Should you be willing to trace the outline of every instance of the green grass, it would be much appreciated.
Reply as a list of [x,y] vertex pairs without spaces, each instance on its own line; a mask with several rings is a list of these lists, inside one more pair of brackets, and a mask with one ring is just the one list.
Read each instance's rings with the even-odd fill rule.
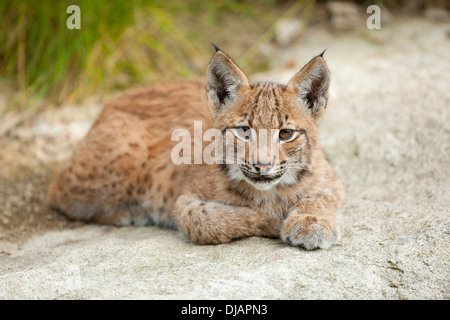
[[[43,99],[53,104],[81,101],[92,95],[100,96],[113,90],[143,84],[202,76],[213,50],[209,42],[214,42],[236,58],[248,72],[258,71],[267,63],[257,50],[259,45],[270,40],[274,24],[284,14],[295,15],[314,2],[309,0],[287,1],[263,0],[258,1],[242,0],[219,0],[211,1],[189,0],[154,1],[92,0],[65,1],[61,0],[2,0],[0,4],[0,84],[8,89],[10,101],[6,110],[0,110],[0,114],[17,109],[23,110],[34,106],[29,97]],[[66,26],[67,15],[66,10],[70,4],[77,4],[81,10],[81,30],[69,30]]]

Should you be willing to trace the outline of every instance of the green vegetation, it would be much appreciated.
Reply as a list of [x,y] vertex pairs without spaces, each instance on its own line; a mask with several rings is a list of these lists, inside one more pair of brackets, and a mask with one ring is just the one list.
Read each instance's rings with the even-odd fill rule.
[[[29,1],[25,0],[2,0],[0,4],[0,22],[1,26],[0,41],[0,83],[10,102],[5,110],[0,110],[0,114],[17,109],[24,110],[32,107],[31,96],[56,104],[71,101],[81,101],[91,95],[100,96],[112,90],[142,84],[201,76],[212,53],[211,41],[242,60],[237,59],[248,72],[258,71],[265,66],[266,62],[255,46],[271,40],[274,25],[281,16],[299,14],[302,9],[311,7],[314,2],[305,0],[277,2],[273,0],[252,1],[248,0],[219,0],[211,1],[189,0],[155,0],[151,1],[139,0],[130,1],[116,0],[103,1],[95,0],[74,0],[70,1],[52,0]],[[78,5],[81,10],[81,29],[68,30],[66,20],[71,15],[65,12],[70,4]]]

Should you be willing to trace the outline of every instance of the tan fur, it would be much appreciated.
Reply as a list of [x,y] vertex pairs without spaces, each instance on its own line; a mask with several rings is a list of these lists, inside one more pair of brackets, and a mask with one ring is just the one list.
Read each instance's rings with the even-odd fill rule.
[[[50,203],[72,218],[101,223],[121,225],[133,224],[138,225],[155,224],[177,228],[191,241],[198,244],[215,244],[228,242],[233,239],[250,236],[280,237],[286,243],[308,249],[327,248],[339,241],[340,234],[336,219],[337,210],[340,206],[343,192],[341,183],[323,156],[318,140],[316,125],[326,106],[329,73],[323,58],[319,55],[293,77],[287,86],[270,83],[249,84],[244,74],[225,53],[218,50],[208,66],[207,81],[195,81],[152,86],[136,90],[107,104],[88,134],[75,151],[73,156],[57,175],[49,191]],[[280,144],[279,158],[275,159],[268,165],[259,165],[261,170],[270,167],[282,176],[275,182],[262,185],[250,183],[244,172],[258,180],[258,164],[247,163],[243,165],[235,164],[205,164],[175,165],[171,160],[171,150],[179,142],[171,140],[171,133],[178,128],[186,128],[193,135],[193,120],[202,121],[203,130],[216,128],[222,131],[244,125],[256,130],[274,128],[279,129],[289,126],[298,130],[296,140]],[[244,148],[249,146],[235,137],[234,143]],[[231,134],[229,130],[223,135]]]

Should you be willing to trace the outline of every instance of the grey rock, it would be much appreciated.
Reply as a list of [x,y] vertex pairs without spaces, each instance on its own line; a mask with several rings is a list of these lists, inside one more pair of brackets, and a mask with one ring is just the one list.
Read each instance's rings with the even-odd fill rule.
[[275,39],[278,44],[282,46],[287,46],[292,43],[295,39],[299,37],[304,28],[300,20],[298,19],[283,19],[277,23],[275,31]]
[[359,28],[363,24],[364,20],[363,21],[362,11],[355,3],[347,1],[330,1],[326,3],[326,9],[330,16],[330,22],[332,30],[339,31],[353,30]]
[[433,7],[425,9],[423,13],[424,17],[433,21],[437,21],[439,22],[448,20],[450,16],[449,12],[446,9],[437,7]]

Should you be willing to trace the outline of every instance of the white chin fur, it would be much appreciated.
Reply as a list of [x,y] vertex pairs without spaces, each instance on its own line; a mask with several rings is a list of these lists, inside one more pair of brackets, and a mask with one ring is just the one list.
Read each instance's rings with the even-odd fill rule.
[[269,183],[256,183],[245,177],[238,165],[231,165],[229,171],[230,178],[237,181],[245,181],[253,187],[258,190],[262,191],[266,191],[270,189],[279,183],[281,179],[277,179]]
[[272,182],[268,183],[256,183],[248,179],[245,179],[246,183],[247,182],[256,189],[261,191],[265,191],[270,189],[276,185],[278,183],[279,179],[276,180]]

